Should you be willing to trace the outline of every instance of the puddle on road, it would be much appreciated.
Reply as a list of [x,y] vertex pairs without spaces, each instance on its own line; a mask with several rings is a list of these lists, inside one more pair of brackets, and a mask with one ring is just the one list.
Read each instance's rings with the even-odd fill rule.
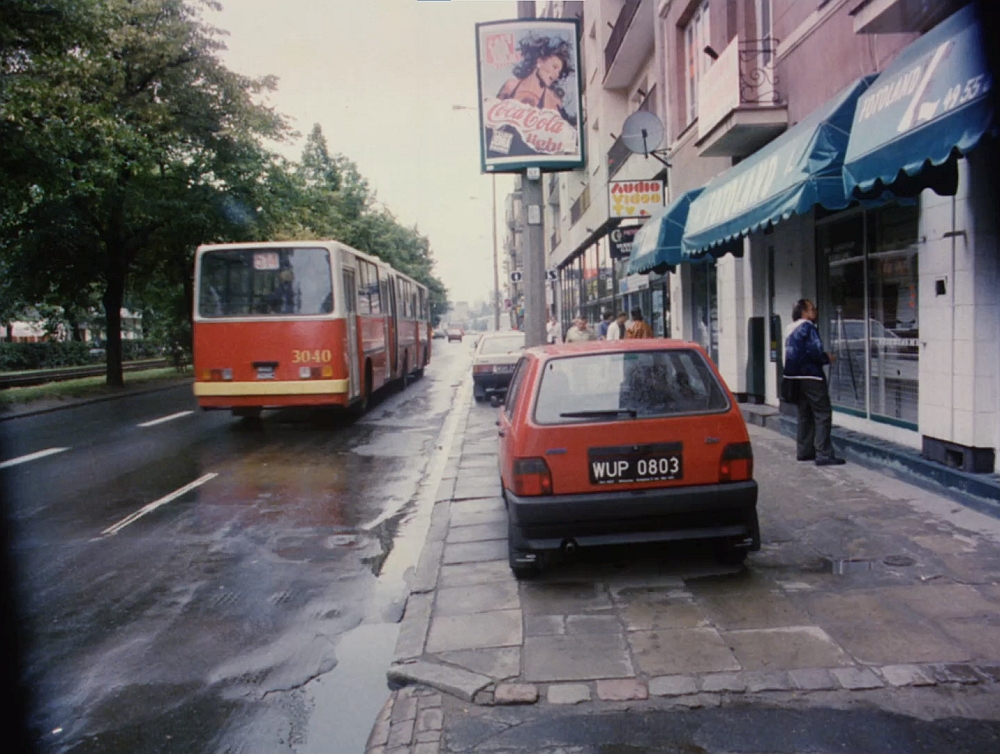
[[388,688],[385,673],[391,661],[399,630],[399,624],[378,623],[360,625],[342,636],[336,650],[338,663],[335,669],[311,681],[304,689],[312,707],[305,743],[295,748],[298,754],[338,752],[362,754],[374,720],[388,697]]

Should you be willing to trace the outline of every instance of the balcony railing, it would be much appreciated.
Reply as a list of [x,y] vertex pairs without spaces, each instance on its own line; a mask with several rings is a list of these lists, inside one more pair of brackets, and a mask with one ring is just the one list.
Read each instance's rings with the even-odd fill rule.
[[641,3],[641,0],[626,0],[620,11],[611,33],[609,40],[605,48],[605,76],[610,69],[620,49],[634,17]]
[[[624,143],[621,136],[619,136],[607,153],[608,175],[609,180],[618,172],[628,159],[631,153]],[[656,86],[654,85],[636,110],[655,112],[656,94]]]
[[780,97],[776,86],[778,81],[774,71],[774,59],[778,44],[778,40],[771,38],[757,40],[744,40],[739,42],[739,80],[741,104],[774,105],[780,103]]

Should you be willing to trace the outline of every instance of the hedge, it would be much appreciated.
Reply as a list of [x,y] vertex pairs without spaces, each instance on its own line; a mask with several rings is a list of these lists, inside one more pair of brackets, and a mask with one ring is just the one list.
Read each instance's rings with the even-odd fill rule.
[[[105,351],[101,349],[91,353],[92,348],[88,343],[68,341],[48,341],[31,343],[16,343],[0,342],[0,371],[15,371],[88,365],[103,363],[105,359]],[[155,358],[162,355],[161,349],[156,345],[147,341],[123,340],[123,357],[125,361],[147,358]]]

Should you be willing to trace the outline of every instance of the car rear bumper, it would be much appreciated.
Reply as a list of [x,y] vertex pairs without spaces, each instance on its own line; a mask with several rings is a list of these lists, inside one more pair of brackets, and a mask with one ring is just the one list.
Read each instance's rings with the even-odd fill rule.
[[478,374],[473,376],[475,386],[486,394],[506,392],[511,381],[513,371],[506,373]]
[[760,538],[756,511],[757,483],[751,480],[746,482],[619,492],[610,491],[591,494],[529,497],[519,497],[507,490],[506,495],[516,549],[539,551],[560,549],[570,539],[580,546],[589,546],[717,538],[742,540],[750,551],[760,550]]

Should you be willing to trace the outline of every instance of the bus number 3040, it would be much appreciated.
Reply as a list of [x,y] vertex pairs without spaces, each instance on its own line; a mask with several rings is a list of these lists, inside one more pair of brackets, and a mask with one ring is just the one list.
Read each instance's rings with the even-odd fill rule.
[[326,349],[322,350],[292,350],[293,359],[293,363],[305,363],[314,362],[327,363],[332,360],[332,354],[330,350]]

